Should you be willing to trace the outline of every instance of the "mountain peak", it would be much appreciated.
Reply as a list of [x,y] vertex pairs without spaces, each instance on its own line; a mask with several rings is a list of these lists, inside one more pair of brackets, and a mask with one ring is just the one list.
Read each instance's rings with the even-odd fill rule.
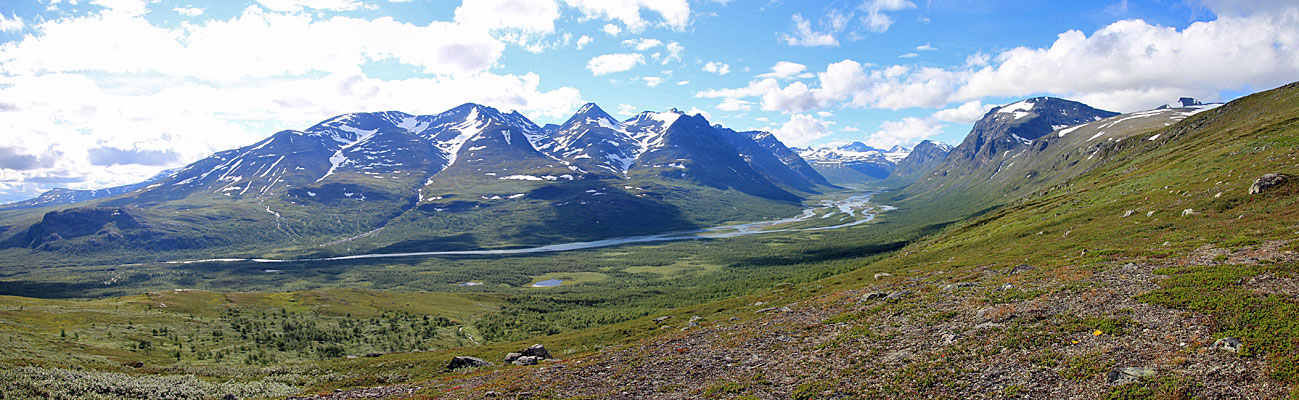
[[994,108],[974,124],[970,134],[954,151],[962,158],[975,161],[976,166],[989,161],[1002,152],[1025,145],[1057,129],[1094,121],[1118,115],[1118,113],[1097,109],[1076,101],[1052,97],[1035,97]]

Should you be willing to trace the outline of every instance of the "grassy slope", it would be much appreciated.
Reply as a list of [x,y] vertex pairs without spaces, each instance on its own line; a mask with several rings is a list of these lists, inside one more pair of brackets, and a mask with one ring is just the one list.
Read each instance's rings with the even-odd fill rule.
[[[1289,240],[1295,229],[1294,185],[1269,194],[1249,196],[1244,192],[1255,177],[1267,172],[1295,172],[1299,96],[1293,86],[1245,98],[1218,111],[1205,113],[1164,131],[1158,141],[1124,140],[1107,155],[1107,163],[1072,181],[962,223],[935,217],[917,222],[925,210],[912,202],[870,227],[878,231],[911,233],[942,232],[904,248],[898,255],[878,262],[854,257],[869,253],[838,240],[834,246],[808,246],[806,242],[789,242],[800,249],[768,258],[766,264],[784,267],[818,268],[826,274],[857,270],[793,287],[783,285],[746,296],[672,310],[678,322],[696,314],[720,326],[756,327],[755,309],[795,302],[824,305],[824,298],[843,300],[883,286],[870,277],[884,270],[899,276],[882,284],[909,283],[920,295],[895,303],[850,310],[839,317],[806,324],[807,330],[860,326],[846,337],[840,330],[827,338],[845,339],[827,347],[839,351],[865,345],[850,338],[876,329],[970,319],[974,307],[1027,307],[1039,299],[1064,302],[1111,290],[1101,278],[1128,262],[1161,266],[1156,272],[1170,276],[1138,298],[1152,304],[1208,313],[1212,336],[1237,335],[1245,341],[1248,357],[1259,357],[1269,365],[1268,377],[1294,386],[1294,346],[1293,297],[1233,287],[1233,282],[1266,276],[1293,282],[1296,264],[1283,256],[1261,263],[1236,255],[1258,250],[1275,239]],[[1115,361],[1106,352],[1060,347],[1055,341],[1094,329],[1134,341],[1141,323],[1126,310],[1069,311],[1044,320],[1023,319],[1012,310],[1007,327],[991,332],[997,347],[960,347],[964,360],[995,359],[1008,343],[1019,349],[1055,356],[1034,360],[1039,367],[1077,383],[1095,383]],[[317,368],[329,377],[302,383],[318,389],[415,381],[439,376],[440,364],[452,353],[438,352],[325,362],[291,368]],[[849,378],[867,384],[849,388],[863,395],[950,395],[973,389],[951,362],[935,359]],[[578,358],[589,350],[663,334],[648,317],[593,329],[455,351],[491,359],[533,341],[544,342],[563,357],[598,363],[609,351]],[[716,380],[703,387],[656,387],[651,389],[696,396],[735,397],[743,393],[821,394],[821,388],[836,382],[810,374],[780,388],[730,387]],[[1199,390],[1176,371],[1162,368],[1159,377],[1104,389],[1115,394],[1179,394]],[[518,378],[537,369],[523,368],[459,377],[432,386],[449,389],[465,379],[488,379],[482,388],[517,388],[538,382]],[[578,376],[546,371],[547,386],[560,387],[569,382],[600,387]],[[958,281],[977,282],[979,289],[949,299],[940,287]],[[1014,277],[986,273],[1021,263],[1035,264],[1036,272]],[[1207,247],[1235,251],[1229,255],[1194,262]],[[765,264],[757,257],[731,264],[730,269]],[[736,242],[739,247],[773,242],[768,238]],[[725,288],[725,282],[693,289],[701,293]],[[1205,349],[1210,336],[1190,345],[1192,351]],[[991,288],[1013,282],[1019,289],[1000,292]],[[941,299],[961,309],[935,308]],[[1004,386],[1000,395],[1027,389]],[[1227,267],[1211,265],[1224,262],[1248,265]],[[671,343],[658,339],[640,343]],[[1189,208],[1196,214],[1180,215]],[[735,316],[742,322],[725,322]]]
[[[972,335],[989,339],[928,353],[914,362],[874,370],[865,366],[823,370],[790,363],[777,369],[794,371],[780,387],[763,386],[743,379],[733,388],[723,380],[727,372],[703,372],[705,385],[673,385],[668,377],[656,384],[623,376],[606,385],[579,372],[545,372],[543,392],[626,390],[642,384],[669,395],[739,398],[745,395],[808,398],[835,393],[873,397],[914,396],[1010,396],[1014,394],[1177,398],[1243,390],[1256,396],[1299,387],[1294,361],[1299,357],[1297,307],[1293,285],[1299,274],[1292,240],[1299,220],[1295,183],[1276,191],[1252,196],[1246,192],[1253,180],[1266,172],[1299,173],[1295,143],[1299,143],[1299,84],[1248,97],[1160,131],[1160,139],[1151,141],[1144,135],[1123,140],[1106,154],[1107,162],[1074,180],[945,229],[887,259],[846,274],[795,287],[684,310],[680,316],[696,314],[716,323],[718,331],[753,328],[761,321],[784,319],[775,316],[748,322],[725,322],[731,315],[747,319],[756,308],[805,300],[809,314],[822,307],[841,316],[789,327],[786,331],[808,330],[797,337],[824,335],[835,339],[800,355],[829,358],[875,348],[871,361],[908,339],[909,330],[942,325],[964,337]],[[442,390],[458,384],[483,384],[453,397],[481,395],[482,390],[524,390],[540,383],[529,368],[433,383]],[[565,364],[575,369],[578,363],[636,368],[697,362],[715,355],[699,353],[627,365],[626,352],[608,351]],[[1010,375],[1058,376],[1043,388],[1032,380],[989,387],[980,372],[1000,363],[1026,366]],[[917,291],[911,298],[876,306],[850,301],[864,292],[902,285]],[[1154,362],[1158,374],[1126,384],[1105,385],[1110,369]],[[1215,338],[1240,337],[1246,348],[1238,360],[1209,348]],[[670,341],[650,340],[632,346],[640,351],[680,342],[682,335],[670,335]],[[1003,271],[1023,262],[1037,267],[1031,273],[1007,277]],[[1244,371],[1242,378],[1207,374],[1215,365]],[[944,286],[959,282],[972,282],[977,289],[949,293]],[[760,332],[731,346],[750,347],[766,336]],[[970,328],[991,318],[999,323],[989,332]],[[880,271],[899,276],[881,281],[870,278]],[[1115,283],[1151,274],[1156,275],[1136,283]],[[756,300],[777,300],[769,304],[741,306]],[[1182,345],[1161,333],[1184,337]],[[884,223],[907,214],[887,214]],[[1252,286],[1254,282],[1273,282],[1274,286]],[[996,290],[1007,282],[1015,286],[1009,290]]]

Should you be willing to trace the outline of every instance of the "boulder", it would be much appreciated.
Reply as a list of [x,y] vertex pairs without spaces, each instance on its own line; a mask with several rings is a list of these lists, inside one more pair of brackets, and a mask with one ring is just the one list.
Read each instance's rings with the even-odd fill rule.
[[508,363],[510,363],[516,360],[522,356],[522,354],[517,352],[511,352],[513,353],[508,353],[505,357],[504,361]]
[[552,358],[546,349],[542,344],[535,344],[522,351],[522,356],[531,356],[536,357],[539,359],[545,359]]
[[454,370],[462,368],[471,368],[491,366],[494,364],[478,358],[465,356],[455,356],[450,361],[446,369],[449,370]]
[[522,356],[512,361],[512,365],[523,366],[534,365],[538,364],[540,358],[535,356]]
[[1249,189],[1249,195],[1258,194],[1284,184],[1289,178],[1285,175],[1273,173],[1269,173],[1264,175],[1253,182]]
[[885,300],[899,300],[904,298],[912,294],[914,292],[908,290],[901,291],[892,293],[885,297]]
[[1232,337],[1225,337],[1215,341],[1212,347],[1218,350],[1229,351],[1233,353],[1239,354],[1243,348],[1243,344],[1239,339]]
[[865,301],[880,300],[885,298],[889,295],[887,293],[877,292],[873,292],[875,293],[870,293],[862,296],[861,300]]
[[654,322],[662,322],[672,318],[672,316],[662,316],[653,319]]
[[1033,270],[1034,268],[1033,266],[1026,264],[1021,264],[1014,267],[1008,271],[1008,275],[1015,275],[1029,271]]
[[1107,383],[1114,384],[1122,384],[1135,381],[1141,378],[1147,377],[1151,377],[1157,374],[1157,370],[1151,367],[1124,367],[1114,369],[1109,372],[1106,379]]
[[882,273],[878,273],[874,274],[874,279],[877,280],[883,277],[889,277],[893,276],[893,275],[889,273],[881,272]]

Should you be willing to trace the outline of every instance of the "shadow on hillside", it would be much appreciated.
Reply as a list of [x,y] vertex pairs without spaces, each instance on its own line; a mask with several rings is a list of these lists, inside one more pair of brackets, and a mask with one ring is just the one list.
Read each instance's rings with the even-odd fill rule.
[[740,267],[747,266],[767,266],[790,265],[819,262],[847,258],[864,257],[898,250],[909,244],[909,241],[896,241],[888,243],[868,244],[856,246],[840,246],[817,249],[800,252],[795,254],[742,258],[732,262],[732,266]]
[[679,208],[654,198],[653,194],[637,196],[610,185],[567,185],[542,187],[528,193],[529,198],[548,200],[553,205],[542,219],[536,223],[516,228],[505,234],[512,242],[530,245],[542,245],[578,241],[585,241],[645,235],[701,228],[698,224],[692,223]]

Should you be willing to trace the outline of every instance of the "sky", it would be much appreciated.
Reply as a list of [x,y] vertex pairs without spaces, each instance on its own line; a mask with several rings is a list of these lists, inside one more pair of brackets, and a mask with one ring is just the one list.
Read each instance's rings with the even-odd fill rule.
[[1096,1],[980,0],[464,0],[181,0],[7,0],[0,4],[0,185],[0,203],[26,199],[53,188],[94,189],[133,183],[223,150],[249,145],[282,129],[303,129],[337,114],[393,110],[432,115],[468,101],[520,112],[540,124],[561,122],[588,101],[619,117],[674,108],[735,129],[770,131],[789,146],[824,146],[860,141],[877,147],[910,146],[926,138],[956,145],[988,109],[1027,97],[1058,96],[1120,113],[1150,109],[1188,95],[1206,101],[1225,101],[1299,80],[1299,4],[1291,0],[1120,0]]

